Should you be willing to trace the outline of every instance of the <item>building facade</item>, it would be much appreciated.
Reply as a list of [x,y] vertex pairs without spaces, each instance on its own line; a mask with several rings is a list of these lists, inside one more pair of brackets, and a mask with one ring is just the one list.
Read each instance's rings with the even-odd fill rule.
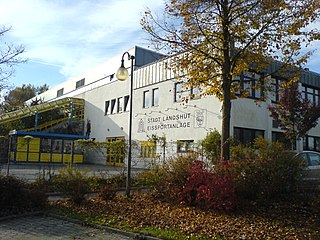
[[[138,47],[134,47],[127,52],[135,56],[133,82],[132,139],[147,143],[151,136],[164,137],[167,142],[179,142],[175,149],[180,152],[190,143],[195,143],[205,138],[208,133],[215,129],[221,132],[221,102],[214,96],[202,96],[198,88],[187,88],[182,77],[176,75],[170,68],[171,59],[155,52]],[[84,99],[85,103],[84,112],[84,121],[90,122],[90,137],[98,141],[110,141],[128,138],[128,132],[130,89],[130,81],[117,81],[115,74],[120,65],[121,55],[119,55],[79,76],[62,83],[37,96],[46,102],[53,101],[69,97]],[[268,105],[279,99],[278,90],[281,79],[271,75],[270,84],[274,91],[269,93],[266,101],[256,101],[264,94],[262,90],[251,88],[250,84],[255,82],[244,82],[244,88],[248,88],[249,96],[245,98],[239,98],[232,101],[231,121],[230,132],[232,136],[242,143],[248,143],[258,136],[262,136],[266,139],[275,141],[281,138],[282,132],[270,116]],[[313,102],[319,103],[320,75],[306,70],[300,77],[299,88],[304,96]],[[307,149],[320,151],[320,129],[319,125],[309,131],[306,138],[297,142],[297,150]],[[240,79],[249,79],[254,74],[245,73]],[[125,58],[125,67],[130,67],[130,61]],[[186,103],[185,98],[190,98]]]

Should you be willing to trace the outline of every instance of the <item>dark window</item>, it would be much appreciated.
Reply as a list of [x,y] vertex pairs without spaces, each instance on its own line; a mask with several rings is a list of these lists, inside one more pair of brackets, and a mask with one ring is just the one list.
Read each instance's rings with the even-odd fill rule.
[[264,137],[264,131],[262,130],[252,129],[244,128],[234,127],[234,136],[235,140],[239,143],[246,144],[253,142],[258,136]]
[[[277,142],[282,143],[285,148],[290,149],[291,149],[291,147],[290,143],[285,137],[284,133],[282,132],[277,132],[273,131],[272,134],[272,140],[273,142]],[[295,147],[295,144],[294,145]]]
[[240,80],[240,92],[238,92],[238,94],[243,96],[246,97],[258,99],[262,97],[263,95],[262,87],[260,86],[259,85],[262,80],[261,81],[262,76],[261,74],[250,72],[244,72],[238,79],[239,82]]
[[116,99],[112,99],[111,102],[111,109],[110,114],[116,113],[115,112]]
[[58,90],[57,93],[57,97],[59,97],[63,95],[64,89],[65,88],[62,88]]
[[271,86],[270,93],[270,97],[273,102],[278,102],[280,100],[280,96],[281,84],[282,84],[284,80],[283,79],[275,78],[277,77],[272,77],[271,80]]
[[40,151],[43,153],[50,153],[51,151],[51,139],[42,138],[41,140],[40,147]]
[[149,90],[145,91],[143,93],[143,108],[148,108],[150,105],[150,94]]
[[105,101],[105,115],[111,114],[110,113],[110,101],[108,100],[109,101]]
[[153,89],[152,92],[152,106],[158,106],[159,104],[159,89],[157,88],[155,89]]
[[84,86],[85,82],[85,78],[82,79],[76,82],[76,89],[80,88],[80,87]]
[[175,83],[175,90],[174,101],[177,102],[181,102],[188,98],[193,99],[201,98],[200,97],[200,92],[199,88],[195,87],[187,87],[185,83],[183,82],[178,82],[180,83]]
[[302,87],[302,95],[304,99],[308,99],[311,103],[316,104],[316,105],[320,103],[319,100],[319,88],[312,87],[304,85]]
[[123,97],[119,97],[117,101],[117,113],[119,113],[123,111]]
[[307,135],[304,139],[303,149],[306,150],[311,150],[320,152],[320,137],[310,136]]
[[127,111],[129,111],[129,99],[130,99],[129,95],[128,95],[124,97],[124,109],[125,113]]

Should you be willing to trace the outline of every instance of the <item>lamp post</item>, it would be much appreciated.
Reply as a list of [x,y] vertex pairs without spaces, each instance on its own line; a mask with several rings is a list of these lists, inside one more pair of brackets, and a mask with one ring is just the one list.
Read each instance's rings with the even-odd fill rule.
[[133,62],[135,58],[132,54],[131,56],[128,52],[126,52],[122,55],[121,64],[121,65],[116,74],[117,79],[121,81],[123,81],[127,80],[129,76],[128,71],[124,66],[124,57],[127,53],[128,56],[128,60],[131,60],[131,69],[130,90],[130,97],[129,95],[130,101],[129,122],[128,139],[129,143],[128,156],[127,165],[126,186],[126,196],[128,197],[130,194],[131,175],[132,145],[132,113],[133,93]]

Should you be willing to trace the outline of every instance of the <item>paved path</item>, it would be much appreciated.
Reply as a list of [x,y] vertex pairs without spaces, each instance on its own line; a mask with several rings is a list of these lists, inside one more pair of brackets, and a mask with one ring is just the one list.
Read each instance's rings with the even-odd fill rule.
[[90,239],[122,240],[133,239],[126,236],[118,234],[112,233],[106,231],[101,229],[97,229],[90,227],[83,226],[79,224],[63,220],[48,216],[36,215],[20,217],[0,221],[0,240],[47,240],[70,239],[75,239],[79,240],[84,239]]

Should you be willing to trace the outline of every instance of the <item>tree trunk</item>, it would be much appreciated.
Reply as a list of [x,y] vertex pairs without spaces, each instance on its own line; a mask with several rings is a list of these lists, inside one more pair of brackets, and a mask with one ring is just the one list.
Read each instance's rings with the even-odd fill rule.
[[[224,91],[223,95],[222,114],[222,124],[221,143],[221,159],[224,160],[229,160],[230,158],[230,128],[231,108],[231,104],[230,87],[224,87],[223,91]],[[226,82],[224,82],[228,84],[224,84],[226,85],[230,85]]]

